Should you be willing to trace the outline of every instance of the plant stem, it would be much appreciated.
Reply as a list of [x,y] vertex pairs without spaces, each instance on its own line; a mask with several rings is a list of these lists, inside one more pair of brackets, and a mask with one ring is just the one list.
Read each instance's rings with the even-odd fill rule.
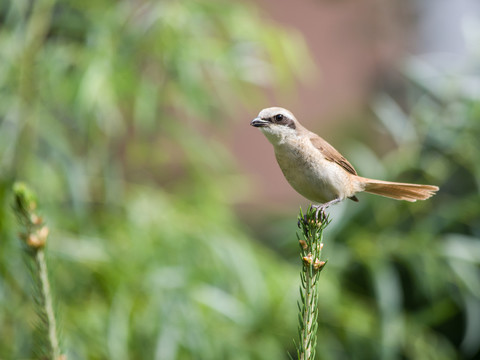
[[43,249],[39,249],[34,256],[36,266],[38,270],[38,276],[41,288],[40,300],[47,319],[48,338],[51,351],[51,359],[59,359],[61,354],[57,335],[55,314],[54,313],[52,297],[50,287],[46,262],[45,257],[45,253]]
[[32,269],[31,273],[33,285],[35,290],[33,296],[34,297],[35,309],[38,315],[39,345],[37,352],[40,358],[50,359],[55,360],[62,359],[57,332],[56,322],[49,280],[45,254],[45,247],[49,231],[42,218],[35,213],[36,205],[35,194],[24,184],[20,183],[16,183],[13,188],[15,200],[14,200],[13,209],[22,228],[20,237],[23,241],[24,249],[29,256],[27,260]]
[[301,240],[297,233],[301,252],[300,256],[302,260],[302,269],[300,274],[301,280],[300,292],[301,302],[298,303],[299,307],[299,344],[297,348],[298,359],[303,360],[313,360],[315,357],[318,309],[318,281],[321,270],[325,267],[326,262],[320,260],[321,256],[323,232],[329,222],[328,217],[322,212],[317,220],[315,208],[310,207],[304,216],[301,209],[297,224],[302,231],[303,238]]
[[301,338],[303,338],[302,349],[300,356],[301,360],[311,359],[312,351],[310,344],[312,343],[312,338],[311,340],[312,333],[311,329],[315,311],[315,307],[312,301],[312,288],[314,287],[311,281],[312,279],[311,273],[308,269],[305,273],[305,286],[304,290],[305,304],[303,308],[303,320],[301,329]]

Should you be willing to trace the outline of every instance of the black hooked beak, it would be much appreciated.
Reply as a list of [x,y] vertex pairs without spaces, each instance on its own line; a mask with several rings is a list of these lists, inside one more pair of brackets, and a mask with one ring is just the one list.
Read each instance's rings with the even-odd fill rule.
[[269,122],[258,117],[251,121],[250,125],[256,127],[264,127],[270,124],[269,123]]

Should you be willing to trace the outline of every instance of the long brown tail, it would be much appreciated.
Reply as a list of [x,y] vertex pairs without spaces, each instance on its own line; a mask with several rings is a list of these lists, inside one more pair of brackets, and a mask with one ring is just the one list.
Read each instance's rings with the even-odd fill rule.
[[400,183],[376,180],[366,178],[362,178],[362,182],[364,182],[366,192],[391,198],[399,200],[405,200],[410,202],[414,202],[417,200],[426,200],[435,194],[435,192],[439,190],[439,187],[431,185]]

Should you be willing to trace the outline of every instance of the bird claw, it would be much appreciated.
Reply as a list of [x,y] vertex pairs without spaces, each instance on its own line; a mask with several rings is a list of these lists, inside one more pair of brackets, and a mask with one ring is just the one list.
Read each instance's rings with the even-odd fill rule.
[[321,220],[326,219],[327,219],[327,215],[325,211],[329,206],[337,203],[341,201],[341,200],[337,198],[335,199],[320,205],[313,205],[312,203],[311,207],[316,209],[315,214],[315,219],[318,223],[318,217],[319,213],[321,214],[320,218]]
[[325,210],[328,206],[330,204],[326,203],[328,204],[316,205],[312,205],[312,208],[316,209],[315,214],[315,219],[318,223],[319,218],[318,217],[319,213],[321,213],[321,215],[320,219],[325,219],[327,216]]

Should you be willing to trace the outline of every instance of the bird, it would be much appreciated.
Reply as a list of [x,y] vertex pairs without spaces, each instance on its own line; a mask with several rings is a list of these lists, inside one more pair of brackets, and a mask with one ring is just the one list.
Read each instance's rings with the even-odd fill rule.
[[250,125],[259,129],[273,146],[277,162],[289,184],[301,195],[314,203],[313,207],[317,208],[316,217],[321,210],[323,214],[326,208],[347,198],[356,202],[359,201],[356,194],[360,192],[365,192],[382,196],[393,199],[411,202],[428,199],[439,190],[439,186],[394,182],[377,180],[359,176],[354,168],[347,159],[323,138],[305,128],[290,111],[280,107],[270,107],[260,111],[257,117],[251,121]]

